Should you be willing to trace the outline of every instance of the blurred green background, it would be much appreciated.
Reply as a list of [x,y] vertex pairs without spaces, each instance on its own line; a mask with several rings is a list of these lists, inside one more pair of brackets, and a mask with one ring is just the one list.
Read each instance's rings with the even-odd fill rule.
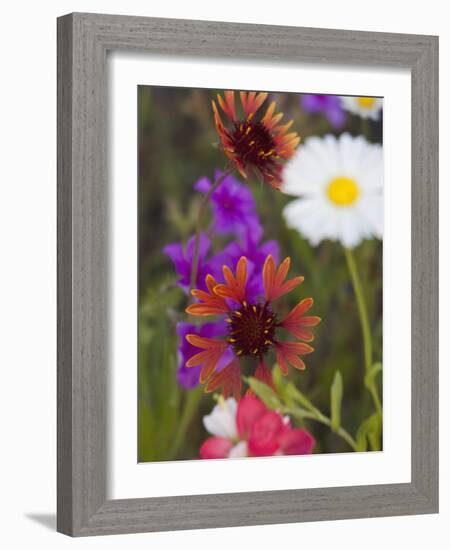
[[[215,403],[211,395],[203,394],[201,388],[186,390],[177,385],[176,376],[178,343],[174,323],[185,320],[186,295],[175,285],[177,277],[170,260],[161,252],[164,245],[176,241],[185,243],[194,232],[201,196],[193,190],[194,183],[202,176],[213,177],[215,169],[225,168],[226,158],[215,145],[218,141],[211,110],[211,100],[220,90],[209,90],[139,86],[138,93],[139,164],[139,286],[138,458],[139,462],[197,458],[200,445],[209,436],[202,424],[202,417],[210,412]],[[315,330],[314,353],[306,357],[307,371],[301,372],[290,369],[289,378],[324,414],[329,414],[330,388],[335,371],[339,368],[343,378],[342,425],[353,435],[361,422],[373,412],[373,404],[364,386],[363,344],[356,303],[342,248],[338,243],[324,242],[314,249],[296,232],[287,228],[281,215],[282,207],[292,199],[266,186],[249,180],[266,239],[276,239],[280,246],[280,258],[291,256],[292,262],[291,273],[304,275],[305,281],[296,291],[286,296],[282,306],[287,310],[304,297],[313,296],[315,303],[312,314],[322,316],[322,323]],[[382,122],[368,121],[348,113],[344,124],[336,133],[323,115],[303,113],[299,94],[271,94],[288,119],[294,119],[293,129],[304,139],[312,135],[339,134],[346,131],[354,135],[364,133],[370,141],[381,142]],[[382,360],[382,242],[372,239],[354,249],[367,301],[373,338],[374,362]],[[316,439],[315,453],[349,452],[348,446],[324,425],[306,421],[306,426]]]

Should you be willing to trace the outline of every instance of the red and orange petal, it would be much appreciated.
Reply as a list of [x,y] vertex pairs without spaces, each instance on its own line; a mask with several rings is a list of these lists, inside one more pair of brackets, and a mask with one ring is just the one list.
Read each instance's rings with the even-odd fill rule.
[[197,289],[190,290],[192,295],[203,302],[192,304],[186,308],[186,312],[192,315],[199,316],[204,316],[222,314],[227,312],[229,308],[225,300],[216,294],[214,293],[214,289],[217,285],[217,283],[211,275],[208,274],[205,281],[209,292],[207,292]]
[[[296,132],[292,132],[288,134],[284,133],[278,133],[277,137],[273,138],[277,146],[277,151],[280,156],[285,159],[290,159],[300,142],[300,138]],[[286,128],[286,130],[290,127],[291,123],[290,123],[278,128]]]
[[271,302],[288,293],[304,281],[304,277],[298,276],[291,279],[285,282],[286,277],[290,266],[290,258],[288,257],[283,261],[277,269],[273,258],[270,254],[266,259],[263,268],[263,283],[267,302]]
[[223,299],[228,298],[240,303],[244,302],[246,298],[247,267],[247,259],[243,256],[238,261],[236,269],[236,275],[235,277],[228,266],[223,266],[223,273],[225,281],[225,284],[219,284],[215,286],[213,290],[216,295]]
[[296,305],[289,313],[279,325],[284,328],[294,336],[299,339],[308,342],[312,341],[314,337],[313,333],[304,327],[311,327],[316,326],[321,322],[321,318],[317,316],[303,316],[313,305],[313,298],[305,298]]
[[217,98],[220,106],[224,112],[228,117],[228,118],[234,122],[237,120],[236,113],[235,101],[234,96],[234,91],[224,91],[225,101],[218,93]]
[[204,390],[207,394],[213,392],[220,388],[222,391],[222,396],[226,399],[232,396],[238,401],[241,399],[241,379],[239,363],[237,359],[236,359],[220,371],[213,374],[208,380]]
[[258,92],[260,93],[252,92],[247,92],[241,91],[240,94],[241,103],[246,117],[250,120],[268,97],[268,93],[264,92]]
[[212,105],[216,129],[222,144],[223,149],[227,157],[236,164],[237,167],[243,178],[245,179],[247,178],[247,174],[244,166],[240,159],[235,154],[234,146],[229,134],[224,125],[218,110],[215,102],[212,100]]
[[216,370],[217,365],[227,348],[227,342],[223,340],[218,340],[202,337],[195,334],[186,334],[186,340],[192,345],[204,350],[191,357],[186,363],[186,367],[203,366],[200,374],[200,381],[202,384],[206,382]]
[[276,359],[282,374],[287,376],[289,364],[290,365],[299,370],[305,370],[306,366],[300,356],[311,353],[315,350],[309,345],[302,342],[285,342],[275,341],[275,347]]

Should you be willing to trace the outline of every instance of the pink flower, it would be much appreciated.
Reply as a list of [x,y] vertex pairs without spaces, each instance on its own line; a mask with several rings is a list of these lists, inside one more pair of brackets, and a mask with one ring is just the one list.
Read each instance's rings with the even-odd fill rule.
[[262,456],[311,454],[315,443],[313,436],[306,430],[292,428],[289,417],[283,417],[278,411],[269,411],[262,401],[248,394],[237,403],[234,398],[220,401],[209,415],[205,416],[203,420],[204,426],[213,437],[208,438],[202,445],[200,449],[200,455],[201,459],[224,458],[234,458],[250,456],[255,457]]

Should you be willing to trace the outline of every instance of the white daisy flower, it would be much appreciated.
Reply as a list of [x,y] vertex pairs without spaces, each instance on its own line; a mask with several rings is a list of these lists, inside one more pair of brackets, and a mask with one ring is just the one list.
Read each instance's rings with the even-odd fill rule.
[[316,246],[324,239],[339,241],[347,248],[352,248],[358,245],[362,240],[374,237],[382,238],[383,224],[383,154],[381,145],[368,143],[363,136],[353,137],[348,134],[344,134],[337,138],[329,134],[323,138],[313,137],[307,139],[285,166],[282,191],[298,197],[286,206],[283,213],[288,226],[295,229]]
[[341,99],[343,108],[348,111],[361,117],[375,120],[379,119],[383,104],[382,98],[369,97],[365,96],[342,96]]

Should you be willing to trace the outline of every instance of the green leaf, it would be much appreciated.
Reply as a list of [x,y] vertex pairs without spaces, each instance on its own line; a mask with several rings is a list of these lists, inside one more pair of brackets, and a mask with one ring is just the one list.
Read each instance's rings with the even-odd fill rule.
[[197,387],[184,394],[184,402],[177,421],[178,428],[172,442],[170,450],[169,458],[173,459],[176,458],[177,453],[185,437],[191,422],[197,411],[200,402],[204,394],[202,387]]
[[283,376],[277,364],[276,363],[272,371],[272,375],[274,386],[276,390],[277,393],[281,396],[283,396],[285,391],[286,385],[286,384],[283,380]]
[[282,403],[277,395],[273,390],[273,389],[263,382],[254,378],[247,378],[246,380],[250,387],[261,400],[271,409],[278,409],[282,408]]
[[296,388],[292,382],[291,382],[286,385],[284,395],[286,400],[291,400],[301,405],[307,410],[317,415],[321,413],[312,403],[301,391]]
[[340,371],[336,371],[334,377],[330,392],[331,396],[331,429],[335,432],[339,431],[341,420],[341,404],[343,392],[343,384],[342,377]]
[[368,369],[368,370],[365,376],[364,381],[365,386],[370,389],[372,387],[376,377],[379,372],[381,372],[382,368],[382,364],[379,362],[374,364]]
[[382,419],[380,413],[375,413],[362,422],[356,435],[357,449],[359,451],[366,451],[368,447],[369,443],[372,451],[377,451],[381,450],[380,439],[381,433]]
[[283,410],[290,416],[292,416],[302,420],[305,419],[310,419],[312,418],[318,420],[320,419],[313,413],[305,409],[298,406],[293,406],[295,407],[289,407]]
[[166,317],[162,316],[157,320],[144,319],[141,315],[139,331],[139,359],[138,363],[139,373],[139,432],[140,436],[139,453],[139,461],[156,460],[164,460],[171,458],[169,454],[169,448],[179,427],[181,392],[176,379],[177,360],[176,355],[177,340],[172,324]]

